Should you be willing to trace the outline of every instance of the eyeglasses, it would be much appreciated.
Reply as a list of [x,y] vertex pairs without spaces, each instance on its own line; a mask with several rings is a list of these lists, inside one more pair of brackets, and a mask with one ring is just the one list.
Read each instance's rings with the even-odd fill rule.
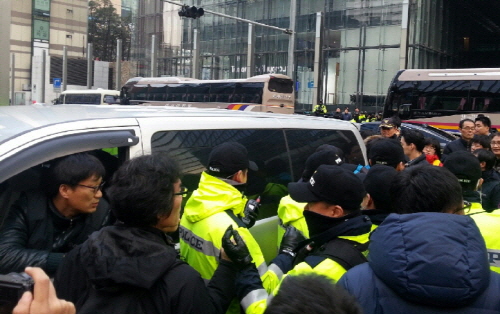
[[79,184],[76,185],[79,186],[89,188],[93,190],[96,195],[98,191],[102,191],[103,187],[105,184],[104,180],[103,182],[102,182],[97,186],[90,186]]
[[181,191],[173,194],[174,195],[180,195],[184,197],[187,196],[187,195],[189,191],[186,187],[182,186],[180,187]]
[[475,127],[464,127],[460,129],[468,131],[475,130]]
[[463,201],[463,207],[458,209],[453,213],[457,213],[463,210],[464,214],[468,214],[471,208],[472,204],[472,203],[467,201]]
[[492,146],[500,145],[500,142],[496,141],[492,141],[491,143],[491,147]]

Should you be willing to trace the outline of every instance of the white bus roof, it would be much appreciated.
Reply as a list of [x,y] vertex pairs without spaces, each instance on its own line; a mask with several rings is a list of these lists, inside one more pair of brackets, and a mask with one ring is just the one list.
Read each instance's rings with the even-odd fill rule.
[[469,68],[467,69],[410,69],[404,70],[398,78],[399,81],[432,81],[455,80],[500,80],[500,68]]
[[180,77],[137,77],[129,79],[127,83],[134,82],[139,85],[154,84],[182,83],[186,82],[193,83],[212,83],[235,82],[263,82],[267,81],[272,77],[283,79],[291,79],[287,76],[282,74],[265,74],[261,75],[255,76],[249,78],[235,79],[208,80],[200,80],[192,78]]

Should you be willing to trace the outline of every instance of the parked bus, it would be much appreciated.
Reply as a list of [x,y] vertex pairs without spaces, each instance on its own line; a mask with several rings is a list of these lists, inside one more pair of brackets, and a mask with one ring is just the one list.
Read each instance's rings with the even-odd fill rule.
[[173,77],[152,77],[146,78],[138,77],[128,80],[122,88],[121,93],[122,105],[134,104],[208,108],[216,108],[236,110],[281,113],[294,113],[294,83],[288,76],[277,74],[266,74],[244,79],[210,80],[199,80],[191,78]]
[[115,90],[107,90],[99,88],[95,90],[68,90],[61,92],[61,93],[55,104],[74,104],[95,105],[118,104],[120,103],[120,92]]
[[474,119],[480,113],[490,118],[494,128],[500,128],[500,68],[490,68],[472,69],[412,69],[399,71],[391,82],[385,102],[383,117],[389,117],[396,114],[406,122],[424,123],[456,133],[458,129],[458,123],[461,119],[468,118]]

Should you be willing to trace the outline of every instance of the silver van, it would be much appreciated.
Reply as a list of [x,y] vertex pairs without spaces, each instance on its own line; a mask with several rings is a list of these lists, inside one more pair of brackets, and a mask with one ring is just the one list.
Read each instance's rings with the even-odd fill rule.
[[183,184],[191,191],[197,188],[201,173],[205,168],[209,153],[214,146],[227,141],[237,141],[247,148],[250,158],[260,166],[258,173],[249,174],[247,195],[261,196],[267,184],[276,184],[278,188],[267,198],[261,218],[251,230],[260,244],[268,262],[276,255],[277,220],[276,211],[281,196],[286,195],[286,183],[299,180],[303,170],[306,158],[322,144],[333,144],[345,152],[347,162],[366,165],[365,149],[357,128],[349,122],[298,115],[287,115],[245,112],[216,109],[128,106],[87,106],[69,105],[64,106],[12,106],[0,108],[0,224],[4,219],[10,205],[24,191],[41,188],[43,184],[42,170],[52,159],[74,153],[86,151],[98,151],[109,174],[129,158],[157,152],[167,152],[178,161],[184,171]]

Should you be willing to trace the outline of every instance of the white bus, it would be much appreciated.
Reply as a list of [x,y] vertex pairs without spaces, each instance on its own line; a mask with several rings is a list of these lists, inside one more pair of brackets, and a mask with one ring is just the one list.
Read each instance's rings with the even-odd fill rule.
[[403,121],[410,122],[423,123],[452,132],[458,132],[458,122],[465,118],[475,119],[480,113],[490,118],[493,128],[500,128],[500,68],[470,68],[468,69],[416,69],[400,70],[390,84],[384,107],[384,117],[389,117],[397,114]]
[[62,92],[57,100],[55,104],[74,104],[93,105],[120,104],[120,92],[116,90],[107,90],[99,88],[95,90],[67,90]]
[[138,77],[129,79],[122,88],[121,101],[122,105],[136,104],[187,107],[214,108],[247,111],[282,113],[294,114],[294,83],[288,76],[277,74],[266,74],[244,79],[208,80],[199,80],[191,78],[173,77],[154,77],[146,78]]

